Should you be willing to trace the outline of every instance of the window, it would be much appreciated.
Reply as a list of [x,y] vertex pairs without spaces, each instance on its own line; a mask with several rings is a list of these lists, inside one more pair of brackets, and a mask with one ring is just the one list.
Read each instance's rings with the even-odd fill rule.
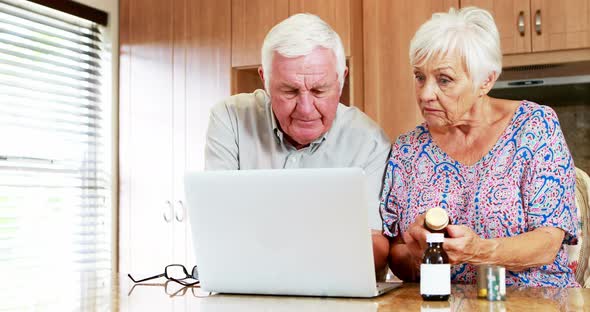
[[16,310],[51,310],[53,306],[63,310],[109,309],[111,288],[110,281],[112,261],[111,152],[111,115],[110,98],[103,95],[111,86],[105,86],[103,70],[111,67],[102,44],[100,26],[92,22],[27,1],[17,0],[0,0],[0,279],[0,306]]

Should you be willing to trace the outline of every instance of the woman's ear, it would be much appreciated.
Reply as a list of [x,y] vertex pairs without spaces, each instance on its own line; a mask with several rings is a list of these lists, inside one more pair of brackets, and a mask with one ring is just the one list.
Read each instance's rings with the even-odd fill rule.
[[498,77],[496,72],[494,71],[495,72],[491,72],[483,82],[480,88],[480,96],[487,95],[494,85]]

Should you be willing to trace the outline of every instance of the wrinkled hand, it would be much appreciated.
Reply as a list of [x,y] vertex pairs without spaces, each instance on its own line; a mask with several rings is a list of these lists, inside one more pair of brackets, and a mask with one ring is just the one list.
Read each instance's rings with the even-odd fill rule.
[[427,248],[426,235],[430,232],[424,228],[424,215],[419,215],[415,220],[410,226],[406,232],[402,233],[402,238],[412,256],[415,266],[419,269],[423,256],[424,252]]
[[452,264],[468,263],[472,259],[479,254],[480,249],[483,239],[478,236],[475,232],[465,225],[447,225],[447,232],[450,238],[446,238],[443,244],[443,248],[446,252],[449,258],[449,262]]

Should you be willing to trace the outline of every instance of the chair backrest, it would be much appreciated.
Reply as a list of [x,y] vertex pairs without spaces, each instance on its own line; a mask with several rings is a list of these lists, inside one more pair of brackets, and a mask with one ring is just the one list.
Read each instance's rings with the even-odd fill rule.
[[586,288],[590,288],[590,263],[589,259],[590,255],[590,178],[587,173],[576,167],[576,188],[575,195],[579,221],[578,228],[579,232],[578,247],[576,248],[579,253],[578,257],[575,256],[575,251],[570,261],[577,261],[577,265],[575,268],[575,275],[576,279],[581,286]]

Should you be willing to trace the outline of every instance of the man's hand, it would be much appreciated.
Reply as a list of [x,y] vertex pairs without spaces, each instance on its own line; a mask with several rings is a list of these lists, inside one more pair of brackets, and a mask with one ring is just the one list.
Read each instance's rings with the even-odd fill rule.
[[373,246],[373,250],[375,269],[377,281],[384,281],[387,273],[387,266],[390,246],[388,238],[383,235],[381,231],[377,230],[371,230]]

